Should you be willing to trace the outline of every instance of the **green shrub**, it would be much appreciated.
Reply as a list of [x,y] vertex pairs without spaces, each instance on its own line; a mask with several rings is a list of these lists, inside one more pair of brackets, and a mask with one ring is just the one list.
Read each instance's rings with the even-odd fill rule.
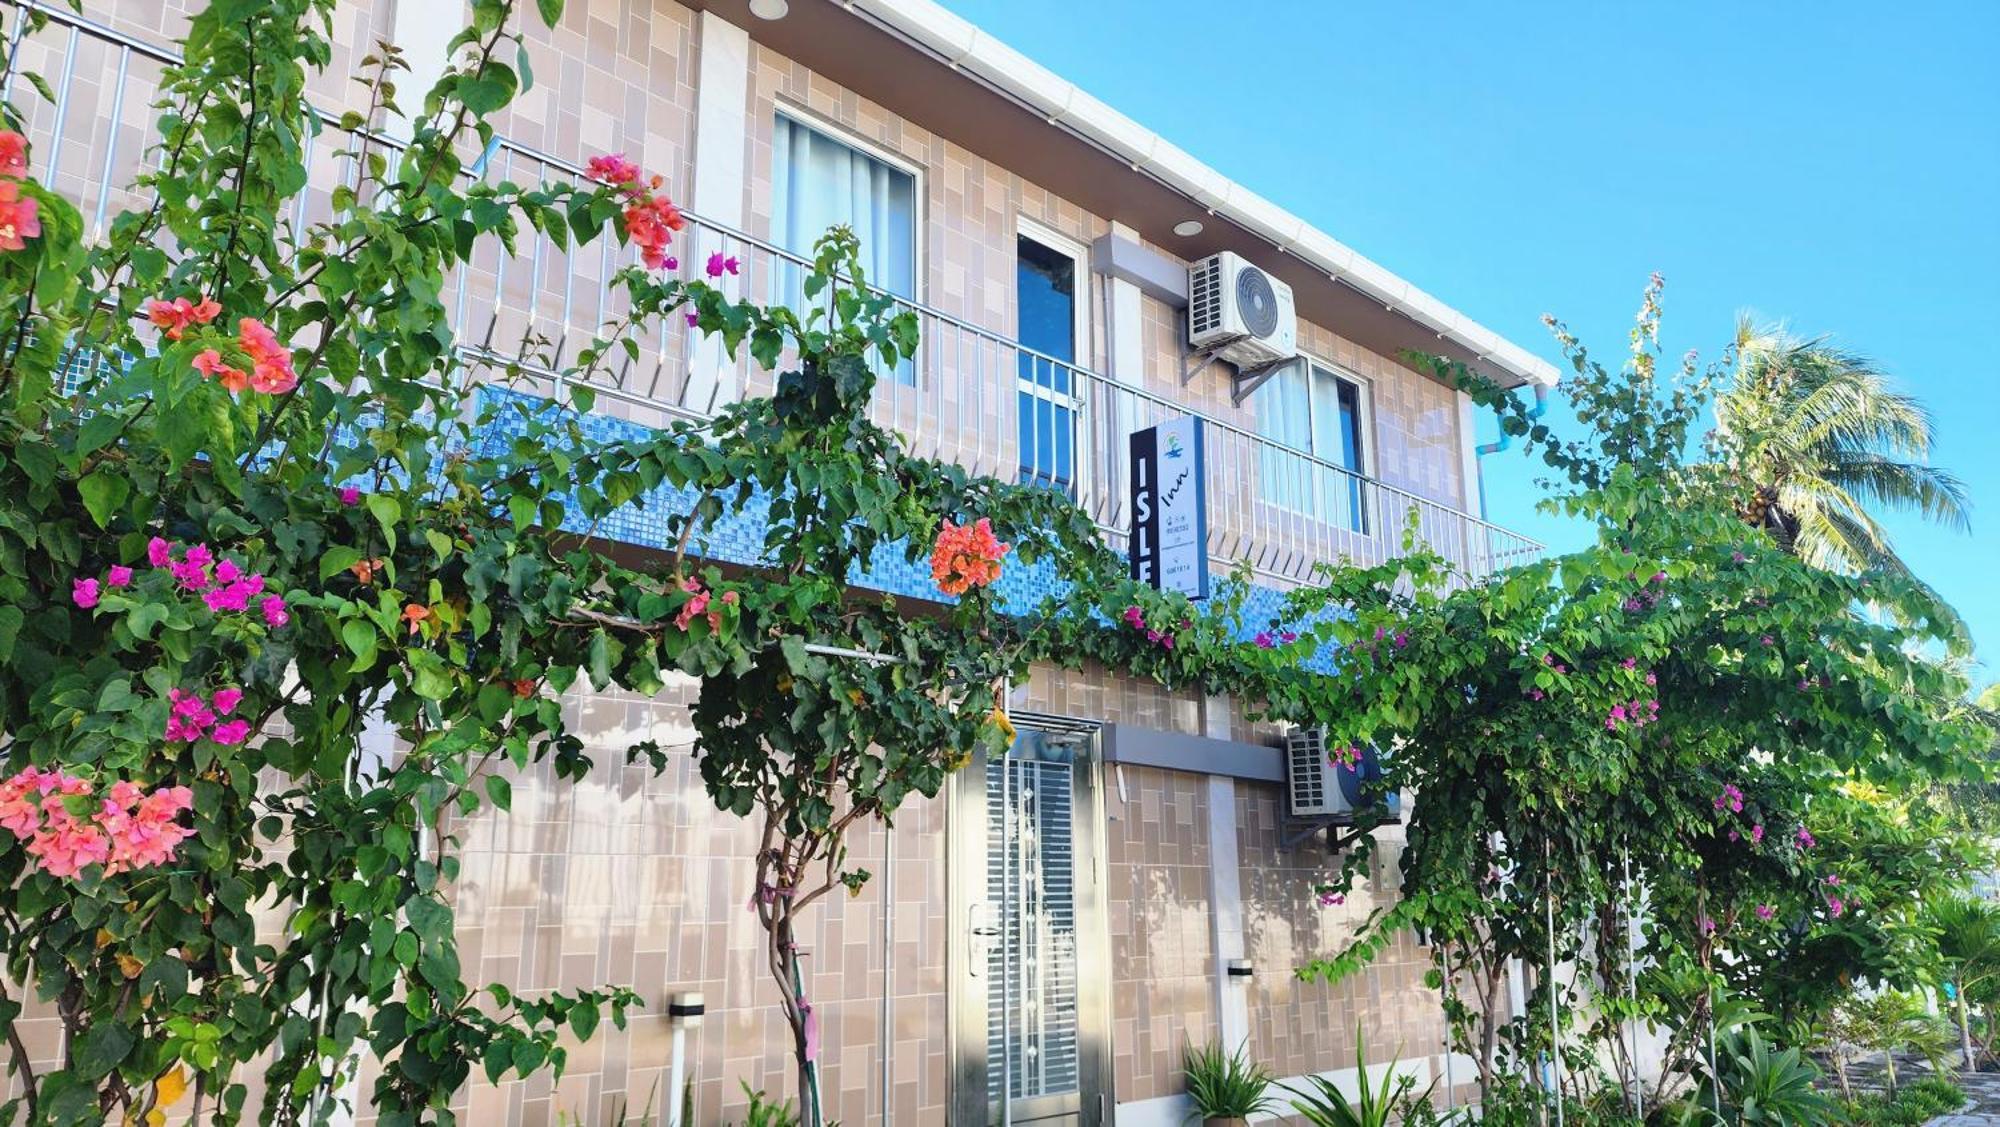
[[1218,1040],[1199,1047],[1189,1045],[1184,1050],[1184,1084],[1194,1108],[1189,1118],[1219,1119],[1244,1118],[1257,1114],[1281,1110],[1281,1105],[1268,1092],[1274,1079],[1268,1069],[1249,1060],[1246,1046],[1230,1053],[1224,1050]]

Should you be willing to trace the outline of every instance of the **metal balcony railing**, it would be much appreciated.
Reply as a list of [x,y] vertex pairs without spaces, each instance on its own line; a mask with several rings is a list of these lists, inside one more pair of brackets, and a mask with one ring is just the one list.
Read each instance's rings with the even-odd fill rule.
[[[1068,492],[1122,549],[1126,529],[1126,438],[1133,430],[1186,414],[1204,415],[1207,438],[1210,552],[1223,567],[1246,558],[1266,578],[1289,584],[1309,576],[1315,564],[1342,559],[1374,563],[1399,553],[1408,521],[1424,542],[1474,576],[1536,558],[1542,544],[1464,512],[1278,443],[1150,391],[1040,352],[932,306],[898,298],[920,320],[920,353],[910,364],[880,374],[871,412],[878,422],[903,434],[914,451],[1007,479],[1037,481]],[[118,209],[147,203],[126,187],[149,158],[161,69],[175,59],[170,51],[33,0],[0,0],[44,11],[50,24],[21,44],[21,65],[49,77],[54,103],[12,91],[27,113],[37,176],[78,201],[95,234]],[[511,255],[494,239],[485,239],[443,292],[462,357],[479,368],[515,367],[543,391],[555,391],[579,351],[628,308],[609,278],[635,257],[611,240],[564,249],[539,232],[523,230]],[[738,396],[769,393],[772,378],[743,355],[729,357],[670,317],[639,340],[639,353],[591,374],[601,408],[646,423],[703,416]],[[749,234],[691,214],[677,245],[682,276],[700,276],[711,252],[738,259],[740,272],[721,281],[740,295],[799,305],[805,258]],[[333,187],[352,183],[354,165],[332,121],[308,146],[309,187],[288,219],[294,237],[328,214]],[[579,164],[502,139],[471,165],[471,176],[523,185],[583,179]]]

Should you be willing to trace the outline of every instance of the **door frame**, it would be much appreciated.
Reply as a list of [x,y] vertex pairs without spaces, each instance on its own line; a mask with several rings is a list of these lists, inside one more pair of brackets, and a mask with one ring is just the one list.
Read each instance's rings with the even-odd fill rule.
[[[1023,712],[1009,714],[1016,728],[1080,735],[1084,740],[1073,771],[1072,807],[1077,976],[1078,1105],[1074,1122],[1081,1127],[1106,1127],[1116,1105],[1113,1066],[1110,936],[1108,924],[1102,722]],[[986,757],[982,752],[956,774],[947,790],[947,1060],[952,1124],[975,1125],[995,1123],[994,1104],[988,1099],[986,951],[973,929],[993,926],[998,908],[986,902]]]

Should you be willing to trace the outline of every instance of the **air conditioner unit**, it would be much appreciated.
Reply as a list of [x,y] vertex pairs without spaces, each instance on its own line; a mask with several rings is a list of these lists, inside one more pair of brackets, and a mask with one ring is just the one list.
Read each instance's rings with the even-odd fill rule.
[[1297,327],[1293,294],[1289,286],[1231,252],[1222,252],[1195,262],[1188,270],[1188,331],[1191,348],[1208,352],[1245,370],[1287,361],[1297,355]]
[[1383,777],[1380,755],[1373,747],[1366,748],[1352,767],[1329,760],[1325,729],[1294,727],[1286,735],[1285,750],[1287,792],[1291,816],[1298,819],[1352,816],[1357,810],[1397,820],[1401,813],[1400,794],[1371,792]]

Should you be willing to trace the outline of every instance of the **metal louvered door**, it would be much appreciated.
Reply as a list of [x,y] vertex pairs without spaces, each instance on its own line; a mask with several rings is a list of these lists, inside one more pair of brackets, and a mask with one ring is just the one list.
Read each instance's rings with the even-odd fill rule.
[[952,850],[955,917],[964,923],[953,964],[954,1123],[1000,1124],[1004,1127],[1079,1127],[1107,1122],[1109,1105],[1107,955],[1097,846],[1100,804],[1095,786],[1096,736],[1088,727],[1024,724],[1007,756],[976,762],[962,772],[953,812]]

